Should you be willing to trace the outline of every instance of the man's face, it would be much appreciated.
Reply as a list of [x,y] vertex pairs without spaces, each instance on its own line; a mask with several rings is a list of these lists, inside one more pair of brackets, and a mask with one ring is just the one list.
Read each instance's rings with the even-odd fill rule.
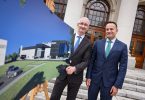
[[77,25],[78,27],[78,34],[81,35],[85,34],[88,30],[89,28],[89,21],[85,19],[82,18]]
[[108,23],[106,26],[106,37],[109,39],[113,39],[116,35],[118,31],[116,25],[112,23]]

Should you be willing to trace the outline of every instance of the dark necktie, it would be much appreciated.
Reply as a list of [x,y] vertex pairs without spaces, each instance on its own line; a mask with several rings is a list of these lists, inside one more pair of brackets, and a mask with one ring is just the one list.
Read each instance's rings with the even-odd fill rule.
[[76,50],[79,45],[81,37],[79,36],[77,36],[77,40],[74,46],[74,52]]

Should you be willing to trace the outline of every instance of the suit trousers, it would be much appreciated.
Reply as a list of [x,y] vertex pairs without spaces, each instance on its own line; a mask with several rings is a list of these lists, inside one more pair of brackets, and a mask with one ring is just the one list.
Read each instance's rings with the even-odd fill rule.
[[59,80],[59,78],[57,78],[55,82],[55,85],[54,85],[50,100],[60,100],[61,96],[63,91],[67,84],[67,96],[66,100],[75,100],[80,86],[81,84],[82,83],[70,82],[69,82],[67,78],[63,80]]
[[105,87],[103,83],[103,81],[101,78],[101,82],[97,82],[100,84],[97,84],[91,81],[91,82],[88,92],[88,100],[97,100],[98,94],[100,91],[100,100],[112,100],[112,95],[111,97],[110,91],[112,87]]

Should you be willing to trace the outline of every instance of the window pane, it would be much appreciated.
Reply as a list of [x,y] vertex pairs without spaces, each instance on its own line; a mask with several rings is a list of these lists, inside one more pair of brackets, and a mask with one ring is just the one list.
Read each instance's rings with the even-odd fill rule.
[[136,54],[141,55],[143,54],[143,50],[145,45],[145,42],[139,41],[137,41],[135,52]]
[[96,16],[93,16],[92,20],[95,20],[96,18]]
[[138,23],[139,23],[141,26],[143,21],[141,20],[140,19]]
[[[88,16],[91,22],[91,25],[104,27],[105,26],[101,23],[105,23],[106,22],[108,18],[108,13],[109,15],[108,10],[109,9],[105,1],[101,0],[99,0],[99,2],[96,1],[98,0],[91,0],[87,5],[85,16]],[[107,10],[108,11],[105,11],[105,7]],[[89,11],[89,12],[86,11],[90,10]],[[90,16],[91,15],[93,16]],[[99,23],[101,24],[98,24]]]
[[104,20],[101,16],[100,19],[101,22],[104,21]]
[[62,19],[64,19],[64,16],[66,8],[67,2],[69,0],[54,0],[55,6],[55,14]]
[[143,30],[145,30],[144,25],[145,21],[144,17],[145,13],[145,10],[142,10],[145,8],[139,7],[137,12],[135,21],[134,25],[133,32],[140,35],[145,35],[145,31]]
[[105,16],[104,15],[103,11],[102,13],[101,11],[101,17]]
[[97,12],[97,16],[100,16],[100,12]]
[[89,12],[92,16],[93,14],[93,10],[90,10]]
[[92,15],[89,15],[89,19],[92,19]]

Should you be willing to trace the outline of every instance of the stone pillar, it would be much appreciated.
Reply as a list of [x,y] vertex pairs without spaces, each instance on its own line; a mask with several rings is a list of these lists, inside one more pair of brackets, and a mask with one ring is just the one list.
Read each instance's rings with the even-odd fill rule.
[[126,43],[128,47],[129,48],[132,35],[133,28],[136,15],[137,8],[139,0],[122,0],[120,4],[122,5],[120,5],[119,14],[117,20],[118,27],[119,31],[118,30],[117,38]]
[[68,1],[65,14],[64,21],[65,22],[73,28],[76,29],[76,24],[77,22],[80,18],[82,13],[83,5],[84,0],[68,0]]
[[[136,17],[136,13],[139,0],[121,0],[120,5],[118,16],[117,21],[119,31],[118,29],[118,31],[117,38],[127,44],[128,48],[129,51],[129,48],[131,40],[133,30],[135,18]],[[128,68],[135,68],[135,64],[136,62],[134,57],[128,56]]]

